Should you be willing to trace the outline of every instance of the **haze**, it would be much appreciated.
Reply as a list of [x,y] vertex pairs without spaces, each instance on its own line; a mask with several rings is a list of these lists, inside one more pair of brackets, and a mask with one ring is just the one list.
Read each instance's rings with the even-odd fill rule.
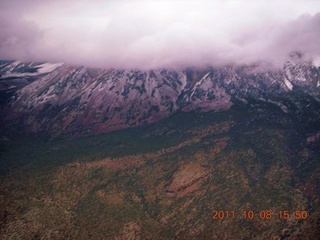
[[300,51],[308,57],[316,59],[320,56],[320,1],[315,0],[303,1],[294,0],[288,1],[208,1],[161,1],[146,0],[136,1],[97,1],[81,0],[76,1],[0,0],[0,59],[13,60],[66,62],[72,64],[79,64],[94,67],[139,68],[147,69],[167,67],[171,68],[211,66],[230,64],[250,64],[258,62],[262,62],[276,66],[281,66],[289,54],[295,51]]

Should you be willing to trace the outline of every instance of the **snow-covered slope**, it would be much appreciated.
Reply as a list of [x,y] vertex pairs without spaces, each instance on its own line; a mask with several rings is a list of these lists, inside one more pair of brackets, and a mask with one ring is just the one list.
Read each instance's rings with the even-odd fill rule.
[[63,65],[63,63],[30,63],[32,64],[25,63],[18,61],[12,62],[14,63],[9,64],[3,68],[2,74],[1,78],[5,78],[24,77],[37,76],[43,74],[51,72],[57,68]]
[[319,93],[320,69],[309,62],[293,56],[285,65],[283,70],[258,71],[255,66],[208,68],[202,70],[188,69],[181,71],[162,69],[146,71],[134,70],[104,69],[93,69],[77,66],[71,66],[66,64],[9,62],[0,62],[0,77],[1,95],[11,93],[11,97],[4,105],[1,110],[5,126],[11,129],[21,127],[28,132],[44,132],[53,136],[65,135],[76,136],[83,134],[95,134],[150,123],[166,118],[176,111],[199,111],[226,110],[235,104],[244,103],[250,106],[259,103],[271,104],[286,112],[296,111],[304,106],[300,100],[296,102],[294,95],[295,89],[301,90],[316,102],[319,102]]

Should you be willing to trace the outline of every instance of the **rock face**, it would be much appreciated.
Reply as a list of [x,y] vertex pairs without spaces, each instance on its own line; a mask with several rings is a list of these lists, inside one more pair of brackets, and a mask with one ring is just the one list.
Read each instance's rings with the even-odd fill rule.
[[[272,70],[261,71],[258,66],[208,68],[200,70],[194,69],[188,69],[181,71],[162,69],[146,71],[134,70],[102,69],[94,69],[64,64],[8,62],[0,61],[0,83],[1,115],[3,131],[24,131],[34,133],[46,133],[53,137],[62,136],[76,137],[81,135],[96,134],[150,123],[166,118],[176,111],[197,111],[226,110],[236,104],[241,103],[249,106],[259,104],[275,107],[290,114],[301,115],[301,109],[308,107],[313,109],[319,107],[320,79],[320,68],[315,66],[309,61],[305,61],[301,55],[293,55],[281,70]],[[310,110],[310,117],[319,119],[319,113]],[[296,96],[296,92],[303,93]]]

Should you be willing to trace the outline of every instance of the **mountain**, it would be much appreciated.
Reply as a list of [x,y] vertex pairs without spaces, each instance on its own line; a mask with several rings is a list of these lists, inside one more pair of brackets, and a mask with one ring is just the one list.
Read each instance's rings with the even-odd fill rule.
[[[64,136],[75,137],[83,135],[97,134],[130,127],[143,125],[165,119],[173,113],[179,111],[213,111],[226,110],[240,102],[249,106],[256,105],[263,105],[278,108],[287,113],[302,118],[306,109],[313,109],[319,107],[320,79],[320,70],[309,61],[304,60],[302,55],[296,54],[291,57],[281,70],[263,70],[259,65],[238,67],[230,66],[216,68],[176,70],[164,69],[145,71],[138,70],[94,69],[64,64],[8,62],[1,62],[0,69],[0,76],[3,123],[11,132],[19,126],[19,131],[48,134],[52,137]],[[308,118],[319,119],[319,112],[313,111]]]
[[291,56],[282,69],[266,68],[260,65],[213,67],[198,69],[191,68],[179,71],[166,69],[144,71],[138,70],[94,69],[64,64],[15,62],[9,61],[1,62],[1,68],[0,197],[0,239],[215,239],[317,239],[320,233],[320,102],[319,95],[320,68],[298,54]]

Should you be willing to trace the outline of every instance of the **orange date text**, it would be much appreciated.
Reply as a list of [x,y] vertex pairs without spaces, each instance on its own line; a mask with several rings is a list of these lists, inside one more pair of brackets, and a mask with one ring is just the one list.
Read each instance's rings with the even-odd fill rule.
[[239,211],[231,210],[213,210],[212,215],[212,219],[216,220],[231,219],[247,219],[251,220],[254,219],[269,220],[274,218],[281,219],[287,219],[291,218],[300,219],[306,219],[308,216],[308,212],[304,210],[297,210],[293,212],[289,212],[288,210],[281,210],[277,212],[276,212],[269,210],[262,210],[258,211],[248,210]]

